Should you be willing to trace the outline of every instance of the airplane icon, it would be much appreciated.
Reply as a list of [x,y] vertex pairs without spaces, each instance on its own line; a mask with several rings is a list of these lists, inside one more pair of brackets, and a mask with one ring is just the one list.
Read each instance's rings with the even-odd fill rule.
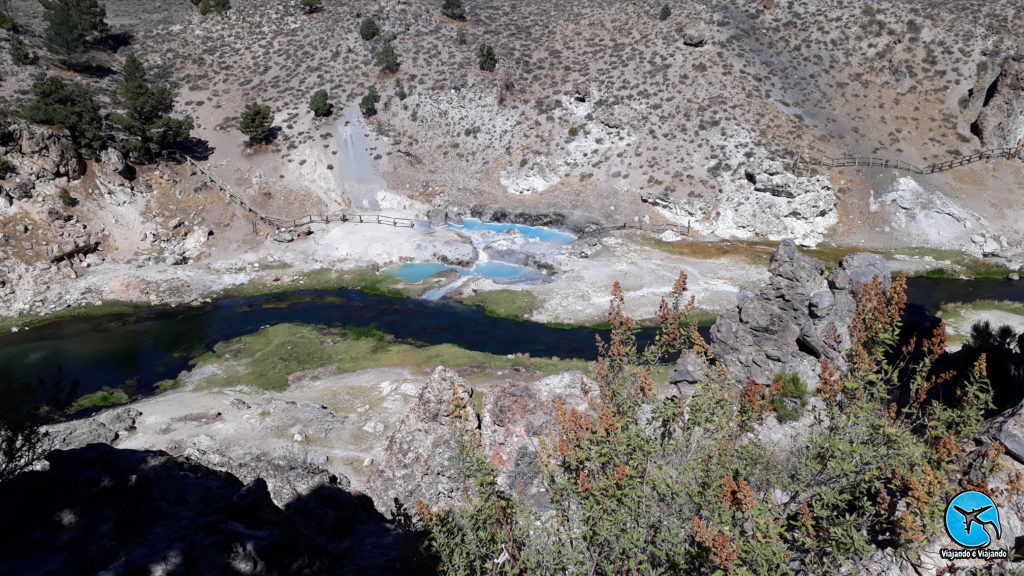
[[968,511],[958,506],[953,505],[954,510],[964,517],[965,521],[965,529],[968,534],[971,532],[971,526],[975,523],[982,527],[986,524],[992,525],[996,531],[996,539],[1001,538],[1001,529],[997,522],[989,520],[982,520],[978,518],[979,515],[993,508],[992,505],[985,506]]

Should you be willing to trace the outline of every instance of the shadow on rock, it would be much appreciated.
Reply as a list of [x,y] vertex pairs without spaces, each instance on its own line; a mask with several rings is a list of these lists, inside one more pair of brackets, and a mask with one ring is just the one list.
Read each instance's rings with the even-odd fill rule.
[[406,539],[386,522],[368,497],[325,485],[290,502],[284,510],[275,505],[262,478],[245,485],[232,474],[215,471],[185,458],[175,458],[164,452],[115,449],[107,444],[93,444],[74,450],[56,450],[47,456],[48,469],[23,473],[0,486],[0,541],[0,574],[153,574],[380,575],[406,573],[398,560]]

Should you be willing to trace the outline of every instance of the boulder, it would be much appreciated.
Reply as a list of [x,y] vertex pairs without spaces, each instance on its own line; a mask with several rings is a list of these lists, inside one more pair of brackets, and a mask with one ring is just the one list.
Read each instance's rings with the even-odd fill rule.
[[[816,383],[821,360],[827,359],[841,367],[845,365],[844,354],[851,345],[848,332],[856,306],[856,298],[865,284],[877,277],[887,289],[891,282],[889,268],[882,256],[864,253],[852,254],[844,258],[832,273],[826,276],[824,264],[800,253],[792,241],[784,241],[772,256],[769,268],[770,280],[759,292],[741,291],[735,309],[722,314],[711,329],[710,343],[713,354],[726,368],[731,379],[741,385],[750,379],[767,385],[777,373],[796,372],[808,383]],[[699,364],[685,354],[679,361],[672,381],[678,384],[692,384],[700,380]]]
[[185,254],[190,257],[196,256],[201,250],[209,238],[214,233],[208,228],[202,227],[198,227],[186,236],[181,246],[185,250]]
[[113,148],[108,148],[100,154],[99,164],[94,165],[97,175],[109,180],[113,180],[119,178],[125,183],[134,179],[134,171],[130,165],[126,162],[121,152]]
[[447,240],[434,246],[432,258],[437,261],[444,264],[453,266],[466,267],[472,266],[476,261],[478,256],[476,248],[472,244],[453,240]]
[[972,130],[980,139],[983,145],[990,148],[1015,147],[1024,139],[1024,52],[1008,59],[1003,64],[997,77],[988,87],[978,87],[984,89],[985,97],[984,104],[977,119],[972,125]]
[[64,449],[73,449],[96,443],[113,443],[135,429],[135,422],[143,414],[138,410],[132,407],[126,407],[102,413],[95,417],[70,421],[46,427],[46,431],[50,434],[55,446]]
[[745,176],[753,185],[756,192],[766,193],[776,197],[789,198],[794,198],[808,194],[817,193],[820,187],[814,179],[802,178],[789,173],[781,162],[767,159],[760,159],[750,162],[745,169]]
[[23,156],[23,160],[37,168],[35,176],[45,179],[51,179],[61,177],[72,179],[80,178],[84,173],[84,164],[74,147],[69,136],[57,132],[49,128],[19,122],[14,128],[14,133],[18,143],[17,151]]
[[7,193],[15,200],[25,200],[33,197],[33,186],[31,182],[25,181],[18,181],[7,189]]
[[1024,464],[1024,402],[1020,402],[1014,406],[1006,410],[998,416],[990,421],[988,425],[989,435],[1000,442],[1005,446],[1007,454],[1020,462]]
[[125,205],[133,201],[135,197],[135,188],[126,176],[131,175],[131,171],[120,152],[114,149],[108,148],[101,153],[100,162],[93,163],[92,167],[97,185],[110,203],[117,206]]
[[432,226],[439,227],[443,226],[447,224],[459,225],[463,224],[463,218],[460,212],[449,208],[432,208],[427,213],[427,219]]
[[695,48],[699,48],[705,46],[708,41],[708,33],[705,28],[693,26],[685,27],[681,35],[683,44],[688,47]]

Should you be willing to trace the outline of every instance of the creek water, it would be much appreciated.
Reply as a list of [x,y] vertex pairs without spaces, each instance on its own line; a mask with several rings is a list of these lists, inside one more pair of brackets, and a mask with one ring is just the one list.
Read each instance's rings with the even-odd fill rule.
[[[126,388],[136,394],[149,394],[158,381],[174,378],[190,366],[190,361],[212,348],[215,343],[254,332],[263,326],[289,322],[322,325],[375,326],[399,339],[431,344],[450,343],[473,350],[497,354],[528,353],[534,356],[592,359],[596,357],[595,335],[603,332],[584,328],[569,329],[489,317],[481,309],[443,301],[394,298],[351,290],[309,291],[220,300],[198,306],[161,307],[145,309],[134,313],[54,321],[22,332],[0,335],[0,380],[31,381],[39,377],[51,379],[61,372],[66,383],[78,379],[82,394],[108,387]],[[909,300],[933,313],[945,302],[969,302],[984,299],[1024,301],[1024,282],[911,278],[908,287]]]

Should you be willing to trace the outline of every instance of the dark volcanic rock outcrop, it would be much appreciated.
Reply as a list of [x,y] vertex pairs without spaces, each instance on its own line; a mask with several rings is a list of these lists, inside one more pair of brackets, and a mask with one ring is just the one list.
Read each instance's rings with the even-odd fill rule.
[[196,463],[157,451],[118,450],[102,443],[68,451],[56,450],[47,457],[48,470],[23,473],[0,486],[0,574],[110,574],[296,575],[307,574],[384,574],[400,572],[393,566],[400,543],[367,498],[355,496],[339,489],[323,489],[293,502],[284,510],[274,505],[262,479],[246,485],[230,474],[214,471]]
[[[848,331],[856,306],[856,295],[863,286],[877,276],[887,288],[890,283],[890,272],[883,256],[859,252],[845,257],[831,274],[826,276],[824,263],[800,253],[792,241],[784,241],[773,255],[769,269],[771,276],[768,284],[757,293],[747,290],[740,291],[736,309],[722,314],[711,330],[710,344],[715,357],[727,368],[730,378],[740,384],[750,379],[766,385],[779,372],[797,372],[806,382],[816,383],[821,360],[826,358],[843,367],[843,355],[850,346]],[[684,356],[680,361],[673,381],[692,382],[700,376],[690,357]]]
[[1024,137],[1024,52],[1005,61],[998,76],[985,90],[984,104],[976,122],[972,125],[972,129],[986,147],[1015,147]]

